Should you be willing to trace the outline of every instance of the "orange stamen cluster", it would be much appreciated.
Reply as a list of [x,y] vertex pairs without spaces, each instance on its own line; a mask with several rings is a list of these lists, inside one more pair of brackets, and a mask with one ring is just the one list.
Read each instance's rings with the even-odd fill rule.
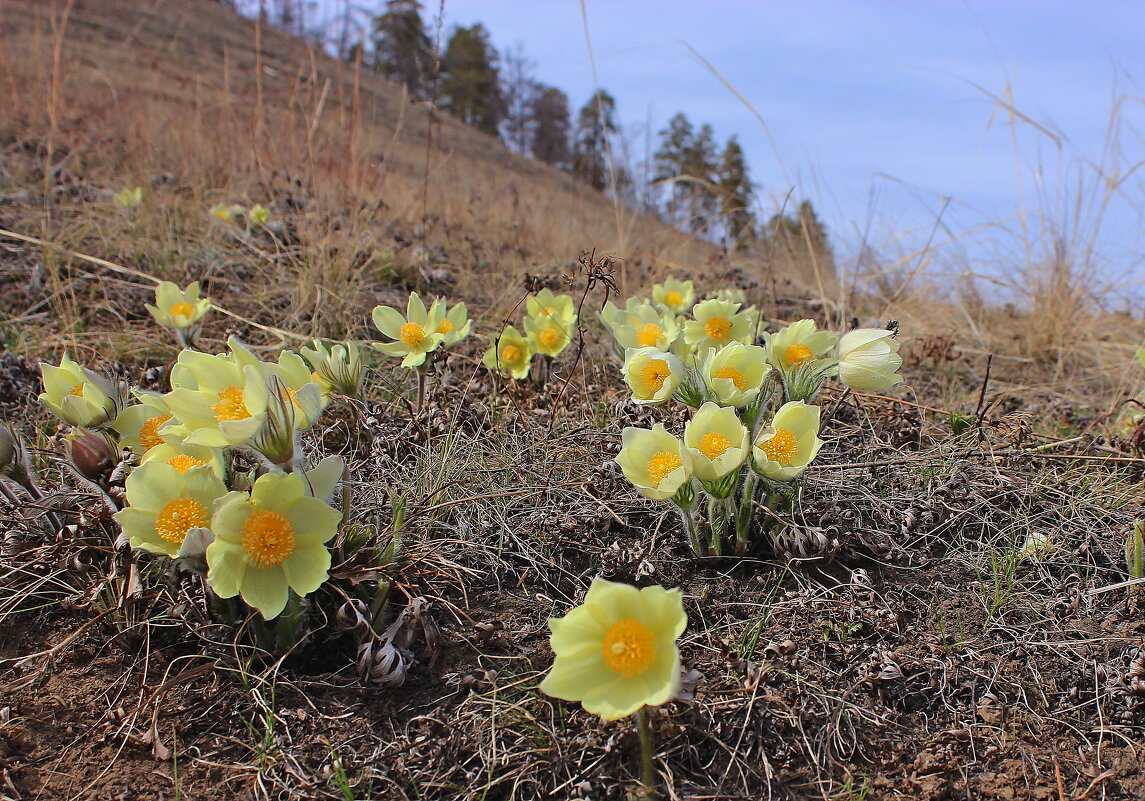
[[146,451],[162,443],[163,439],[158,433],[159,428],[172,418],[170,415],[160,415],[152,417],[146,419],[143,423],[140,430],[139,439],[141,445]]
[[670,474],[682,465],[682,460],[679,454],[665,451],[654,453],[647,463],[647,469],[653,486],[657,486]]
[[252,416],[245,404],[243,389],[236,386],[230,386],[219,391],[218,400],[211,408],[219,422],[228,422],[246,419]]
[[613,623],[604,636],[602,643],[602,654],[605,665],[622,676],[631,677],[641,674],[648,670],[655,659],[657,651],[652,630],[643,622],[629,618],[624,618]]
[[647,390],[651,393],[655,393],[662,389],[664,383],[671,374],[670,368],[665,360],[661,359],[649,359],[640,372],[640,377]]
[[209,519],[206,507],[201,502],[189,497],[180,497],[169,502],[157,513],[155,526],[156,531],[163,539],[175,544],[182,544],[190,528],[206,526]]
[[726,317],[717,315],[710,318],[705,322],[704,327],[705,332],[709,338],[717,341],[721,341],[727,337],[732,327],[731,321]]
[[776,429],[773,436],[759,445],[759,447],[770,461],[774,461],[785,467],[790,466],[798,450],[798,441],[791,431],[784,429]]
[[294,527],[284,513],[272,510],[257,509],[241,528],[241,543],[248,563],[257,567],[264,568],[279,565],[295,550],[296,541]]
[[702,437],[699,442],[697,447],[700,452],[710,460],[714,460],[723,455],[727,451],[731,444],[729,439],[724,435],[718,432],[709,432]]

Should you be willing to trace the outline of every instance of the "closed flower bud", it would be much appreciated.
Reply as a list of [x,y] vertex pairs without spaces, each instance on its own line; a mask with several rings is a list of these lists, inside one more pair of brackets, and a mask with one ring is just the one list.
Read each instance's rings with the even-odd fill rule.
[[903,381],[903,377],[895,372],[901,367],[902,359],[898,352],[900,347],[892,332],[879,329],[857,329],[842,336],[838,342],[839,379],[851,389],[869,392],[882,392]]
[[117,442],[104,432],[75,428],[64,437],[64,451],[68,462],[80,476],[93,481],[100,481],[119,462],[120,454]]

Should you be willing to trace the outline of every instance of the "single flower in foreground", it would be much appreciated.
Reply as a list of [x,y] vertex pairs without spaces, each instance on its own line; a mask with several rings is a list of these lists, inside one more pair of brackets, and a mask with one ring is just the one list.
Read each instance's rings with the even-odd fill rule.
[[883,392],[904,380],[896,371],[902,366],[902,359],[899,353],[900,344],[891,331],[876,329],[857,329],[843,335],[838,343],[839,378],[847,386],[856,390],[870,392]]
[[754,443],[753,452],[753,467],[757,473],[767,478],[778,481],[789,481],[799,476],[815,458],[823,442],[818,436],[820,421],[820,407],[799,401],[790,401],[779,408],[770,425],[761,430]]
[[676,641],[685,629],[687,622],[680,591],[653,586],[642,589],[597,578],[592,583],[583,604],[570,610],[563,618],[550,618],[551,643],[555,656],[553,667],[540,686],[542,692],[560,699],[580,702],[586,711],[608,720],[616,720],[632,714],[643,707],[661,705],[672,699],[679,689],[681,659]]

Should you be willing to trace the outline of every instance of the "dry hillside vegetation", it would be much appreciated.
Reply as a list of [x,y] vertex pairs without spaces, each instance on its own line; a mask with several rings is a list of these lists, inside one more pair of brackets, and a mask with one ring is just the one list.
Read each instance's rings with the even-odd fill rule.
[[[1145,612],[1126,570],[1125,537],[1144,511],[1142,438],[1126,425],[1126,400],[1142,382],[1131,352],[1141,321],[1103,316],[1066,281],[1033,310],[937,301],[919,283],[842,287],[751,258],[732,261],[712,247],[629,211],[439,114],[404,103],[399,89],[206,2],[0,2],[0,229],[0,299],[0,414],[28,439],[50,498],[67,511],[58,532],[45,536],[43,503],[0,504],[0,799],[624,799],[637,788],[636,732],[628,720],[610,724],[536,690],[552,661],[545,621],[579,603],[592,576],[683,589],[689,625],[680,643],[687,673],[681,697],[653,712],[657,771],[670,799],[1134,799],[1145,795]],[[333,408],[307,436],[307,447],[344,456],[352,467],[355,522],[401,535],[402,556],[381,571],[408,632],[409,667],[401,687],[379,686],[338,616],[339,598],[315,594],[327,619],[283,657],[256,650],[248,627],[219,624],[195,582],[153,559],[126,560],[105,504],[60,469],[61,428],[38,402],[39,362],[63,354],[158,390],[176,351],[146,313],[155,279],[200,280],[215,304],[202,343],[218,351],[232,332],[263,353],[317,336],[376,339],[368,314],[375,303],[399,304],[412,288],[468,303],[478,331],[437,363],[421,415],[415,413],[408,372],[372,353],[364,405]],[[638,495],[613,463],[625,425],[682,424],[679,410],[634,406],[590,312],[605,301],[605,281],[589,286],[577,256],[591,249],[618,257],[612,278],[626,297],[668,273],[691,276],[709,292],[738,284],[773,322],[811,317],[834,327],[873,315],[902,321],[907,387],[885,395],[831,391],[823,401],[826,447],[806,477],[793,546],[781,554],[761,548],[742,559],[692,557],[676,518]],[[548,384],[508,383],[479,366],[487,340],[528,293],[546,284],[584,298],[585,340],[561,357]],[[210,219],[215,203],[269,206],[270,225],[249,235]],[[115,191],[141,185],[143,205],[128,212],[111,202]],[[1071,339],[1061,334],[1070,308],[1086,322]],[[358,564],[344,564],[347,580],[377,581]]]

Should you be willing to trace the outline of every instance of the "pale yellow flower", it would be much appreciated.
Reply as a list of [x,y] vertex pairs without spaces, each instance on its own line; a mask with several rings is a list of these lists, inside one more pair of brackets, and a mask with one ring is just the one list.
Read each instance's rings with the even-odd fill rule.
[[525,316],[524,325],[526,335],[533,350],[537,353],[551,357],[556,357],[570,344],[573,331],[569,329],[563,319],[556,315],[530,316]]
[[205,315],[210,307],[210,299],[200,297],[200,285],[198,281],[193,282],[183,291],[174,282],[163,281],[156,286],[156,305],[147,304],[146,308],[157,322],[165,327],[178,330],[190,328],[198,323]]
[[187,443],[219,448],[246,445],[258,432],[264,422],[268,399],[265,376],[256,365],[239,366],[232,356],[206,354],[185,350],[179,356],[171,378],[173,390],[162,397],[175,420],[170,425],[172,434],[183,438]]
[[632,393],[632,400],[638,404],[657,404],[669,399],[684,378],[684,366],[677,357],[653,347],[626,349],[623,370],[624,379]]
[[614,324],[611,331],[617,343],[622,349],[652,347],[667,351],[679,338],[679,324],[675,315],[670,312],[642,303],[625,312],[624,321]]
[[255,228],[265,226],[269,220],[269,210],[260,204],[256,204],[247,211],[247,219],[251,228]]
[[673,277],[668,277],[663,284],[654,284],[652,290],[652,296],[655,303],[665,307],[674,314],[684,314],[695,304],[695,295],[694,286],[691,280],[682,281]]
[[73,361],[65,353],[58,367],[44,363],[40,364],[44,391],[38,397],[58,418],[71,425],[86,428],[96,428],[109,425],[117,415],[116,390],[110,381]]
[[432,315],[418,294],[410,293],[405,315],[391,307],[379,305],[373,309],[372,320],[379,331],[395,341],[387,343],[373,343],[374,348],[388,355],[402,357],[401,367],[415,367],[424,364],[427,355],[443,343],[445,335],[438,331],[443,318],[441,307],[434,305]]
[[137,186],[132,188],[123,188],[113,196],[113,201],[119,208],[127,210],[135,209],[142,204],[143,196],[143,192],[142,188]]
[[778,369],[785,370],[811,363],[821,358],[836,345],[837,339],[834,333],[819,330],[813,320],[805,319],[791,324],[773,334],[765,334],[765,342],[768,349],[770,363]]
[[564,700],[580,702],[586,711],[608,720],[623,718],[646,706],[657,706],[672,700],[680,686],[681,659],[676,641],[686,628],[687,620],[680,591],[654,586],[641,589],[597,578],[592,583],[583,604],[570,610],[563,618],[550,618],[548,622],[555,659],[552,669],[540,685],[541,692]]
[[471,329],[471,322],[468,317],[465,303],[459,303],[449,309],[444,301],[436,298],[430,308],[429,317],[441,319],[435,332],[443,335],[442,344],[447,347],[451,347],[467,337]]
[[723,407],[711,402],[705,402],[686,425],[683,441],[692,458],[695,474],[701,481],[712,482],[722,478],[740,468],[748,457],[749,449],[749,432],[739,419],[734,407]]
[[[216,501],[228,494],[218,474],[207,466],[193,466],[182,471],[162,461],[152,460],[143,463],[128,476],[125,486],[128,506],[116,514],[116,518],[133,547],[173,558],[186,554],[189,535],[199,529],[210,530]],[[191,542],[198,542],[200,538],[192,538]]]
[[522,336],[514,326],[507,326],[489,349],[483,355],[482,362],[485,366],[518,380],[526,378],[530,370],[534,353],[532,346],[528,338]]
[[755,440],[753,450],[753,467],[757,473],[767,478],[778,481],[789,481],[800,476],[816,456],[824,442],[818,436],[820,421],[820,407],[799,401],[790,401],[779,408],[770,424],[761,430]]
[[121,410],[112,426],[121,437],[120,448],[130,448],[137,456],[143,457],[150,449],[164,442],[161,430],[172,418],[172,414],[161,396],[155,393],[136,391],[135,396],[141,403],[128,406]]
[[853,389],[868,392],[882,392],[903,381],[902,376],[896,373],[903,363],[899,352],[900,344],[890,331],[875,329],[857,329],[843,335],[838,342],[839,378],[844,384]]
[[571,331],[575,329],[577,321],[577,312],[572,298],[566,294],[556,294],[547,288],[544,288],[534,295],[529,295],[526,299],[526,315],[532,317],[549,317],[561,323],[565,330]]
[[750,345],[754,338],[752,323],[748,316],[738,311],[739,303],[709,299],[698,304],[693,309],[693,319],[685,322],[684,335],[686,343],[698,353],[703,354],[710,348],[720,348],[736,340]]
[[268,620],[277,616],[285,607],[291,590],[301,597],[313,592],[328,578],[331,556],[326,544],[336,533],[341,514],[322,501],[309,495],[306,482],[300,474],[267,473],[257,479],[249,497],[244,493],[231,493],[218,503],[212,522],[215,539],[206,550],[209,586],[220,598],[239,596]]
[[692,458],[689,452],[678,439],[667,432],[663,424],[657,423],[649,430],[627,426],[622,433],[622,449],[615,459],[625,476],[643,496],[659,501],[671,499],[693,476]]
[[733,342],[718,350],[710,349],[702,369],[703,378],[710,392],[720,404],[742,408],[755,401],[768,378],[771,368],[767,361],[767,350],[761,347]]

